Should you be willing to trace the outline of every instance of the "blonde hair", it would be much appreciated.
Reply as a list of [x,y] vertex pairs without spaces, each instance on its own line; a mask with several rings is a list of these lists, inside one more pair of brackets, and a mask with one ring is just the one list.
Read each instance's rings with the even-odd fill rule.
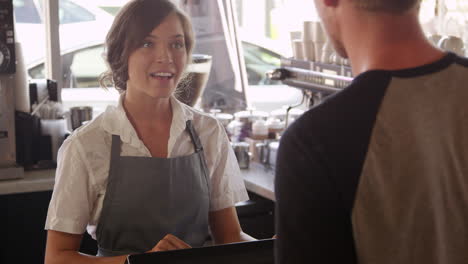
[[407,11],[419,4],[422,0],[350,0],[359,8],[364,9],[369,11],[378,12],[384,12],[395,13],[399,14]]
[[174,13],[180,18],[184,33],[185,45],[187,56],[187,64],[190,62],[195,40],[191,22],[189,17],[169,0],[132,0],[123,7],[117,15],[106,37],[105,45],[106,49],[105,58],[110,69],[101,75],[99,80],[102,87],[106,88],[108,84],[112,85],[121,92],[126,90],[128,77],[128,59],[131,53],[139,47],[142,42],[154,28],[158,26],[170,14]]

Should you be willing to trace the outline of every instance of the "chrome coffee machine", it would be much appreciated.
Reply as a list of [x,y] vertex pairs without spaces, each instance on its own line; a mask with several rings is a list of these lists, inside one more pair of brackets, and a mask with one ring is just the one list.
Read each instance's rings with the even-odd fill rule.
[[14,97],[16,64],[15,53],[14,28],[13,23],[13,11],[12,0],[0,0],[0,89],[0,180],[18,178],[22,178],[24,173],[23,168],[16,165],[15,123],[15,97]]

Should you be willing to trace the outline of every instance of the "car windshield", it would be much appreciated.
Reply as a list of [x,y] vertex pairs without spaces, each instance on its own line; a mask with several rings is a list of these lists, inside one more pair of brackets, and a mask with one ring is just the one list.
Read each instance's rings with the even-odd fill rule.
[[[15,19],[16,23],[41,24],[43,21],[40,14],[39,7],[42,11],[44,7],[42,0],[38,1],[30,0],[13,0]],[[84,8],[80,6],[69,0],[60,0],[59,11],[59,16],[60,24],[66,24],[83,22],[92,21],[96,20],[96,16]]]
[[33,0],[14,0],[13,2],[14,8],[14,12],[16,23],[23,23],[40,24],[41,22],[41,18]]

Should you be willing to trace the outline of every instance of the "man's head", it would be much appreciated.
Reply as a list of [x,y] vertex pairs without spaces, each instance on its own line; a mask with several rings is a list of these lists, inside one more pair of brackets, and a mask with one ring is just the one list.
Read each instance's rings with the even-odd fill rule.
[[[396,17],[407,14],[412,12],[412,15],[417,15],[417,11],[421,0],[315,0],[315,4],[329,38],[337,52],[344,57],[348,57],[348,53],[344,41],[343,36],[344,26],[348,27],[348,34],[350,30],[350,21],[345,19],[352,17],[355,19],[361,19],[367,23],[371,23],[368,18],[371,17],[378,19],[384,16],[394,16]],[[352,34],[359,34],[362,28],[358,27],[351,28]],[[377,20],[373,20],[372,23],[376,21]]]

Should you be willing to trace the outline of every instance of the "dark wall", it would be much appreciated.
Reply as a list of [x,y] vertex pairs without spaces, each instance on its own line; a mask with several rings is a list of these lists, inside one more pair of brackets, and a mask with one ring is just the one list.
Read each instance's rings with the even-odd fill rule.
[[[34,264],[44,263],[44,257],[47,231],[43,230],[47,214],[47,210],[52,193],[50,190],[45,192],[38,192],[8,195],[0,195],[0,208],[1,212],[0,225],[2,229],[1,235],[0,252],[0,263],[23,263]],[[240,204],[236,208],[243,231],[252,236],[259,239],[272,237],[274,233],[273,210],[275,204],[271,201],[258,196],[249,192],[250,201]],[[97,250],[95,241],[86,233],[83,239],[80,251],[84,253],[95,255]]]
[[2,229],[2,240],[0,250],[0,263],[30,263],[32,264],[44,262],[44,258],[46,235],[44,228],[48,205],[51,197],[52,191],[40,192],[8,195],[0,195],[0,206],[2,214],[0,225]]

